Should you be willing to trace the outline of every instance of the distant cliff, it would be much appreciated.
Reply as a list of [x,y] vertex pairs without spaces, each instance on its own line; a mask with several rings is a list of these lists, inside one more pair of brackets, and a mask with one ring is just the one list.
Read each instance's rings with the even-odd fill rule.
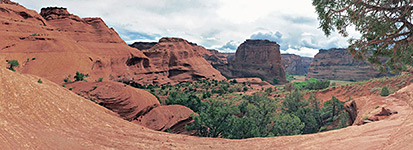
[[303,57],[293,54],[281,54],[283,65],[284,68],[286,73],[293,75],[303,75],[307,74],[310,64],[313,60],[313,58],[307,57]]
[[352,81],[367,80],[373,78],[384,76],[385,75],[379,72],[372,66],[368,62],[354,59],[350,53],[348,53],[346,49],[338,49],[335,48],[327,50],[320,50],[318,54],[315,57],[308,70],[307,78],[315,78],[323,80],[345,80]]

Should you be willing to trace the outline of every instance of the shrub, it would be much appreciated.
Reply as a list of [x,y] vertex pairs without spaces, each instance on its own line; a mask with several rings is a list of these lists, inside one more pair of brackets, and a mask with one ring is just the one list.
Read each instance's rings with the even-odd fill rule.
[[15,71],[14,67],[18,67],[19,65],[18,61],[16,60],[12,60],[7,63],[11,66],[7,69],[14,71]]
[[390,93],[389,88],[388,90],[387,86],[384,86],[381,90],[381,91],[380,95],[383,96],[388,96]]
[[103,80],[103,78],[101,77],[96,81],[98,82],[102,82]]
[[38,83],[43,83],[41,79],[40,80],[39,78]]
[[87,74],[85,74],[77,72],[76,73],[75,77],[74,75],[75,81],[87,81],[83,78],[90,76]]

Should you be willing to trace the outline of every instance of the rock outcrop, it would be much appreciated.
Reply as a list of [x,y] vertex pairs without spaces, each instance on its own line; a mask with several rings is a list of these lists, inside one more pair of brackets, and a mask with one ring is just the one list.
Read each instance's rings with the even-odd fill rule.
[[279,84],[286,83],[285,72],[281,61],[280,46],[275,42],[270,41],[266,40],[247,40],[239,46],[236,52],[234,60],[229,63],[229,68],[230,72],[228,74],[224,73],[223,74],[228,77],[235,77],[239,78],[246,77],[258,77],[262,79],[271,83],[277,79]]
[[66,8],[51,7],[42,9],[41,15],[32,10],[29,10],[21,6],[6,4],[0,4],[1,14],[0,23],[0,55],[5,56],[6,60],[18,60],[21,64],[16,70],[23,73],[33,74],[44,77],[57,83],[63,83],[63,79],[70,75],[74,75],[77,71],[89,74],[92,81],[102,77],[105,80],[116,80],[131,79],[135,76],[143,75],[150,70],[149,65],[149,59],[140,51],[129,47],[119,36],[114,30],[106,26],[102,19],[98,18],[81,18],[68,12]]
[[81,82],[67,83],[66,86],[67,88],[72,90],[73,92],[109,109],[118,114],[124,119],[130,121],[136,120],[137,118],[142,116],[146,114],[154,108],[160,106],[159,102],[155,96],[144,90],[134,88],[129,86],[125,86],[121,83],[111,81],[101,82]]
[[186,125],[190,124],[193,120],[191,116],[191,114],[196,114],[192,110],[184,106],[178,105],[169,105],[167,106],[163,106],[157,107],[152,110],[147,114],[137,119],[137,122],[142,125],[155,130],[160,131],[167,131],[173,133],[186,133],[185,126]]
[[[182,82],[202,80],[203,79],[211,79],[224,80],[225,78],[221,73],[212,67],[202,56],[204,54],[209,52],[205,48],[189,42],[183,39],[179,38],[161,38],[158,43],[145,50],[141,50],[151,61],[151,65],[152,71],[145,74],[144,79],[146,79],[139,82],[146,84],[163,84],[168,83],[173,84]],[[148,45],[152,45],[151,43],[145,44],[139,43],[130,45],[133,46],[145,45],[149,47]]]
[[140,50],[147,50],[151,48],[157,44],[157,42],[135,42],[135,43],[128,45],[134,48],[136,48]]
[[[220,80],[226,79],[202,58],[198,53],[207,50],[195,44],[182,40],[161,40],[159,44],[153,46],[164,49],[168,49],[167,56],[158,56],[156,52],[146,51],[146,55],[155,56],[153,60],[147,57],[144,52],[130,47],[123,41],[114,29],[108,27],[101,18],[81,18],[70,13],[66,8],[56,7],[43,8],[40,13],[30,10],[18,5],[12,5],[7,1],[2,1],[0,15],[5,17],[0,18],[1,23],[0,30],[0,54],[5,56],[6,60],[18,60],[21,65],[16,69],[20,72],[32,74],[44,77],[57,83],[62,83],[64,78],[77,72],[86,73],[90,75],[90,80],[96,80],[99,78],[106,80],[110,80],[128,82],[134,82],[142,84],[151,84],[176,83],[208,78]],[[151,81],[158,78],[155,82]]]
[[385,75],[381,73],[371,65],[365,61],[358,60],[354,59],[350,53],[348,53],[346,49],[337,49],[333,49],[325,50],[321,49],[315,57],[308,70],[307,78],[316,78],[322,80],[340,80],[355,81],[366,80],[383,76]]
[[111,81],[101,82],[84,82],[80,81],[78,82],[68,83],[64,86],[77,94],[102,106],[118,114],[121,118],[158,131],[164,131],[169,130],[173,133],[177,133],[190,134],[185,129],[185,125],[190,124],[193,120],[191,116],[194,112],[190,109],[184,106],[177,105],[165,106],[161,106],[157,98],[147,91],[127,86],[121,83]]
[[304,75],[308,73],[308,69],[310,65],[310,64],[313,60],[313,58],[307,57],[303,57],[293,54],[281,54],[283,65],[285,72],[291,75]]

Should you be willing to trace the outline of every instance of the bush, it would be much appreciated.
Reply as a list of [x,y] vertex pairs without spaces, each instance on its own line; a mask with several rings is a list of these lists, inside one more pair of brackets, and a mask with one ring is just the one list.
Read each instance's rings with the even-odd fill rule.
[[381,95],[382,96],[386,96],[390,95],[390,92],[388,88],[386,87],[388,86],[384,86],[381,90],[380,96]]
[[166,104],[168,105],[172,105],[176,104],[185,106],[198,113],[199,112],[203,109],[205,108],[205,103],[200,100],[196,95],[190,94],[186,94],[177,92],[173,92],[167,97]]
[[75,81],[87,81],[83,78],[90,76],[87,74],[85,74],[77,72],[76,73],[75,77],[74,75]]
[[19,65],[18,61],[16,60],[12,60],[7,63],[11,66],[7,69],[14,71],[15,71],[14,67],[18,67]]
[[102,82],[103,80],[103,78],[101,77],[96,81],[98,82]]
[[38,83],[43,83],[41,79],[40,80],[39,78]]

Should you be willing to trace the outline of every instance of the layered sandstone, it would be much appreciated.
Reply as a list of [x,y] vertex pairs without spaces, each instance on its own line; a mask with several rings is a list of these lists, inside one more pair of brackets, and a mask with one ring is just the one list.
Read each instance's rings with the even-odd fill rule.
[[307,57],[303,57],[293,54],[281,54],[283,65],[285,72],[291,75],[304,75],[308,73],[308,69],[313,59],[314,58]]
[[[204,54],[209,52],[205,48],[189,42],[183,39],[179,38],[161,38],[159,42],[147,49],[143,49],[142,51],[151,61],[151,66],[149,66],[153,69],[151,72],[145,73],[143,80],[139,82],[150,84],[162,84],[169,83],[173,84],[182,82],[202,80],[203,79],[211,79],[224,80],[225,78],[221,73],[212,67],[202,56]],[[133,44],[130,46],[147,45],[153,45],[151,44],[144,44]]]
[[327,50],[320,50],[318,54],[315,57],[308,70],[307,78],[315,78],[323,80],[340,80],[355,81],[366,80],[383,76],[385,75],[381,73],[370,64],[368,62],[354,59],[352,55],[348,53],[346,49],[338,49],[334,48]]
[[129,47],[119,36],[114,30],[106,26],[102,19],[98,18],[81,18],[68,12],[66,8],[51,7],[42,9],[41,16],[36,12],[17,5],[4,4],[0,4],[1,23],[0,28],[0,54],[4,56],[8,60],[17,60],[21,63],[17,70],[19,72],[32,74],[44,77],[58,83],[62,83],[64,78],[70,75],[74,75],[77,71],[89,74],[91,80],[96,80],[101,77],[105,80],[112,80],[131,79],[135,76],[146,73],[149,69],[149,59],[140,51]]
[[286,83],[285,72],[281,61],[280,46],[275,42],[270,41],[266,40],[247,40],[239,46],[236,52],[234,60],[230,62],[229,66],[230,74],[223,74],[229,77],[258,77],[266,81],[273,83],[274,80],[278,80],[278,83]]
[[[226,79],[202,58],[201,54],[208,51],[206,49],[184,40],[175,40],[166,38],[162,40],[155,46],[159,49],[169,49],[165,56],[158,56],[156,52],[148,51],[144,52],[130,47],[122,40],[114,29],[107,26],[101,18],[81,18],[68,12],[67,8],[55,7],[43,8],[39,15],[36,11],[29,10],[19,5],[13,5],[3,2],[0,6],[1,21],[0,32],[0,54],[5,56],[6,60],[18,60],[21,65],[16,69],[20,72],[32,74],[44,77],[58,83],[62,83],[64,78],[72,76],[77,72],[85,73],[90,75],[90,80],[96,80],[99,78],[106,80],[110,80],[128,82],[136,82],[142,84],[162,84],[169,83],[173,84],[181,82],[198,80],[207,78],[221,80]],[[153,60],[144,54],[154,56]]]
[[193,120],[191,116],[194,112],[190,109],[184,106],[177,105],[165,106],[161,106],[157,98],[147,91],[127,86],[121,83],[111,81],[97,82],[86,82],[80,81],[78,82],[68,83],[64,86],[77,94],[102,106],[118,114],[123,119],[136,123],[154,130],[161,131],[169,130],[174,133],[187,133],[184,126],[190,124]]

